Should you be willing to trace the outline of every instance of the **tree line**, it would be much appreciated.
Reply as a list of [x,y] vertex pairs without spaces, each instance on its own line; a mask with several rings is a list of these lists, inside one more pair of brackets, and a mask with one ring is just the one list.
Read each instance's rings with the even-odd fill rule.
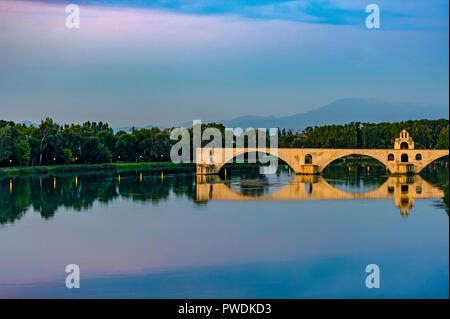
[[445,119],[438,120],[413,120],[409,121],[388,123],[389,122],[377,123],[352,123],[341,125],[329,125],[312,127],[308,127],[301,131],[294,132],[293,130],[281,130],[279,141],[279,147],[332,148],[378,149],[393,148],[394,144],[395,138],[399,137],[400,132],[405,129],[409,132],[415,143],[415,148],[422,149],[449,149],[449,121]]
[[[171,128],[161,129],[155,127],[148,129],[133,129],[129,132],[122,131],[116,132],[106,123],[98,122],[86,122],[82,124],[70,124],[61,125],[56,123],[48,117],[37,127],[0,120],[0,166],[27,166],[61,164],[70,164],[149,161],[170,161],[170,148],[178,141],[170,140]],[[301,131],[285,130],[279,130],[278,147],[359,148],[393,148],[394,140],[398,136],[401,130],[406,129],[414,140],[416,148],[440,148],[445,149],[449,147],[449,122],[445,119],[438,120],[420,120],[390,123],[353,123],[341,125],[331,125],[308,127]],[[225,127],[221,124],[211,123],[202,125],[202,131],[208,127],[214,127],[220,130],[224,137]],[[189,131],[192,140],[192,127]],[[203,141],[204,145],[210,141]]]

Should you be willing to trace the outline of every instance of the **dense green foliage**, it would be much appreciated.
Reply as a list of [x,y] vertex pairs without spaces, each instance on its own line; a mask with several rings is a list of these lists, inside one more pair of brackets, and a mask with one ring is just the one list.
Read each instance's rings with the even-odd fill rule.
[[68,125],[58,125],[48,118],[37,127],[29,127],[0,120],[0,166],[23,165],[33,165],[73,164],[124,162],[168,160],[170,148],[169,130],[159,130],[158,128],[135,130],[128,134],[122,131],[115,134],[108,124],[91,122],[87,122],[81,125],[76,124]]
[[[83,124],[60,125],[47,118],[37,127],[27,126],[0,120],[0,166],[28,166],[62,164],[112,163],[119,162],[169,161],[171,146],[178,141],[170,140],[171,128],[161,130],[157,128],[145,129],[134,129],[129,133],[122,131],[116,133],[105,123],[87,122]],[[403,128],[408,130],[415,143],[416,148],[449,148],[449,124],[447,119],[440,120],[422,120],[393,123],[353,123],[342,125],[330,125],[318,127],[308,127],[300,132],[287,131],[283,129],[279,133],[279,147],[311,147],[334,148],[392,148],[395,139]],[[224,137],[225,128],[222,124],[212,124],[202,125],[202,132],[208,127],[217,128]],[[193,130],[189,129],[192,144]],[[210,140],[202,141],[203,145],[207,144]]]

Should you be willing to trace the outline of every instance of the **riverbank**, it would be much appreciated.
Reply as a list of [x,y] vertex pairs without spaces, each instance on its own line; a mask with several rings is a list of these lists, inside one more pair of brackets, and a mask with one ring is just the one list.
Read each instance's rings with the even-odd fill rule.
[[[142,162],[120,163],[83,164],[56,165],[40,166],[7,167],[0,167],[0,179],[5,178],[10,178],[29,175],[44,175],[66,173],[76,173],[100,171],[111,171],[115,172],[132,171],[155,171],[153,172],[163,171],[169,173],[195,173],[196,167],[196,163],[175,163],[168,161],[163,162]],[[249,168],[253,168],[261,164],[243,163],[232,163],[233,167],[242,169]],[[227,168],[230,164],[226,164]]]
[[138,162],[134,163],[113,163],[91,164],[80,164],[60,165],[38,166],[8,167],[4,167],[0,168],[0,178],[16,177],[19,176],[37,174],[51,174],[71,172],[102,171],[124,171],[135,170],[158,171],[164,170],[167,171],[178,171],[195,172],[195,164],[191,163],[156,162]]

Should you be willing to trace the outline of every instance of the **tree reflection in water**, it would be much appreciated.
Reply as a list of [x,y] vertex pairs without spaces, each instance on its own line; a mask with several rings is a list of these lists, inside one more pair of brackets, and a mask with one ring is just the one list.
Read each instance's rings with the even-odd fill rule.
[[163,179],[158,175],[151,173],[144,173],[141,181],[139,172],[125,172],[120,174],[114,173],[107,173],[68,175],[19,177],[12,179],[4,179],[0,181],[0,224],[10,223],[21,218],[30,207],[35,211],[39,212],[42,217],[46,219],[51,218],[59,207],[71,208],[76,211],[81,211],[89,209],[95,201],[106,204],[118,197],[135,201],[157,203],[167,199],[171,192],[176,196],[186,196],[195,201],[195,180],[193,174],[179,174],[174,177],[167,176]]
[[[306,182],[299,177],[279,171],[273,175],[260,175],[258,169],[246,169],[245,170],[229,169],[227,177],[212,177],[199,183],[194,174],[165,174],[163,179],[159,172],[131,172],[113,173],[109,172],[87,173],[75,175],[62,174],[54,176],[28,176],[0,180],[0,224],[12,223],[22,218],[26,212],[31,209],[39,213],[43,219],[50,219],[60,207],[68,208],[77,211],[88,210],[95,202],[108,203],[115,199],[119,198],[154,204],[167,200],[171,196],[187,198],[195,203],[202,205],[212,198],[210,193],[214,188],[216,184],[221,185],[241,196],[256,199],[275,194],[288,186],[293,190],[301,184],[306,197],[322,196],[319,182],[323,177],[311,177]],[[362,184],[371,186],[369,192],[386,183],[387,176],[373,172],[370,176],[365,173],[356,171],[349,173],[345,173],[337,171],[328,172],[325,177],[326,185],[334,188],[338,193],[343,191],[338,189],[343,185],[351,185],[356,189],[362,189]],[[424,178],[443,189],[444,181],[448,181],[448,168],[430,167],[424,173]],[[203,184],[207,184],[206,198],[200,198],[202,194]],[[448,190],[444,202],[448,213]],[[399,197],[400,205],[406,201],[403,191],[403,198]],[[418,184],[414,192],[422,191]],[[386,185],[388,194],[390,188]],[[405,185],[409,183],[405,179]],[[401,186],[398,192],[402,192]]]

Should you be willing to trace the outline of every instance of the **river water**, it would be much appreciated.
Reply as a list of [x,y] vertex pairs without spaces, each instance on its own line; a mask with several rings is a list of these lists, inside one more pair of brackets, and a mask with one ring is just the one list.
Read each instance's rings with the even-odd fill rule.
[[[368,172],[364,169],[330,169],[324,177],[295,176],[284,168],[271,175],[260,175],[258,170],[227,169],[226,176],[197,178],[192,174],[129,171],[119,173],[103,172],[46,176],[20,177],[0,180],[0,297],[51,298],[449,298],[449,224],[448,209],[442,198],[444,194],[439,182],[448,178],[448,168],[437,167],[417,176],[388,177],[382,172]],[[80,270],[80,288],[68,289],[65,283],[68,264],[77,264]],[[366,288],[366,267],[374,263],[379,267],[380,288]]]

